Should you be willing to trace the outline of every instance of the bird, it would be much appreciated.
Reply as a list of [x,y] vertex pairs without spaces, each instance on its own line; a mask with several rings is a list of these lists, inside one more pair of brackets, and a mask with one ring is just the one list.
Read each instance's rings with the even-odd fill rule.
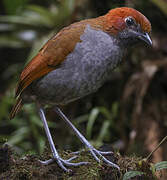
[[20,110],[23,105],[27,103],[35,103],[46,133],[52,154],[52,158],[44,161],[40,161],[43,165],[48,165],[51,163],[57,162],[58,166],[66,172],[72,171],[67,167],[75,166],[86,165],[90,162],[82,162],[74,163],[70,161],[78,157],[76,155],[66,160],[61,157],[55,147],[47,122],[45,114],[45,109],[46,105],[54,106],[55,112],[65,121],[98,163],[102,161],[108,165],[118,169],[121,169],[118,165],[108,160],[105,155],[113,152],[103,152],[98,150],[90,144],[86,138],[76,128],[62,111],[59,107],[66,105],[98,90],[109,78],[112,74],[112,71],[119,65],[129,49],[140,42],[143,42],[152,47],[152,42],[150,34],[152,29],[150,21],[140,12],[135,9],[128,7],[119,7],[110,10],[107,14],[94,18],[78,21],[64,28],[50,38],[39,51],[25,67],[21,73],[16,89],[15,97],[17,100],[10,113],[10,119],[13,119]]

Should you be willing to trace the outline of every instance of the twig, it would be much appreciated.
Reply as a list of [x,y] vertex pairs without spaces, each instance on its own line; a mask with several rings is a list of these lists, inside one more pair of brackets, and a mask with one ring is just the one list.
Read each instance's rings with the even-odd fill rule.
[[161,141],[156,147],[152,152],[151,150],[151,153],[144,159],[148,160],[157,149],[164,143],[167,138],[167,136],[165,136]]

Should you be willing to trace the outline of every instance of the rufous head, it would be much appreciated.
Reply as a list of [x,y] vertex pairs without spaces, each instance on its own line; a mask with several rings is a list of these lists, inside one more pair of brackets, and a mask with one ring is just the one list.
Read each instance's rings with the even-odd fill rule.
[[122,8],[116,8],[109,11],[105,16],[106,21],[104,29],[109,33],[113,35],[116,35],[120,39],[128,44],[133,43],[139,40],[141,40],[145,42],[150,45],[152,45],[152,42],[149,35],[151,31],[151,24],[149,21],[143,14],[136,10],[132,8],[124,7],[120,7]]

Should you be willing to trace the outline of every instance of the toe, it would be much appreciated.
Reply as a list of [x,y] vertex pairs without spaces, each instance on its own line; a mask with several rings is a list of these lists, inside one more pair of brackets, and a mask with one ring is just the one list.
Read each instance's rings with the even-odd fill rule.
[[113,154],[113,152],[111,151],[105,152],[96,150],[98,151],[96,152],[98,152],[103,155]]
[[116,164],[110,161],[103,156],[102,157],[103,161],[110,166],[117,168],[119,171],[120,169],[120,167]]
[[69,162],[77,158],[79,156],[74,156],[72,157],[65,161]]
[[86,162],[72,163],[65,160],[63,160],[63,164],[67,166],[73,166],[77,167],[76,166],[86,165],[90,162]]
[[110,161],[103,156],[104,155],[113,154],[113,152],[112,151],[106,152],[100,151],[94,148],[93,148],[89,150],[90,152],[96,160],[98,162],[100,162],[102,159],[104,163],[105,162],[107,165],[117,168],[119,170],[120,170],[119,166]]
[[43,161],[39,160],[40,163],[44,165],[47,165],[55,161],[53,160],[55,159],[48,159],[50,160]]

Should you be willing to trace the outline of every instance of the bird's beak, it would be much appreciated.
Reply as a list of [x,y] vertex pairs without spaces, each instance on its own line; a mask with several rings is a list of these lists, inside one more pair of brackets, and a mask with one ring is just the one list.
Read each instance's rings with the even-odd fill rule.
[[152,46],[152,41],[148,33],[140,33],[138,36],[139,39],[145,42],[150,46]]

